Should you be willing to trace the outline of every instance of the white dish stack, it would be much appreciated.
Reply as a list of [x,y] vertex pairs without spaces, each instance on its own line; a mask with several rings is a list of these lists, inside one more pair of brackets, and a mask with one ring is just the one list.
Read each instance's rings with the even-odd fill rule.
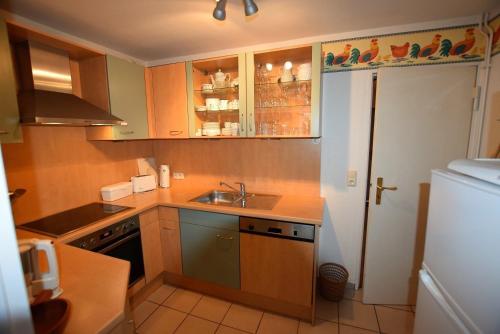
[[204,122],[202,126],[203,126],[202,133],[205,136],[219,136],[221,133],[220,125],[219,122]]
[[239,123],[224,122],[224,127],[221,131],[221,134],[224,136],[238,136],[238,133]]

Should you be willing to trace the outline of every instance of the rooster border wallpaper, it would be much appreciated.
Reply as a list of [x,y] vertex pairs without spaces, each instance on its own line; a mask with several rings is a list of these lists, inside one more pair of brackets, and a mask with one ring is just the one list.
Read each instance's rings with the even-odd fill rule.
[[500,14],[499,14],[493,18],[489,23],[489,26],[493,29],[493,34],[492,55],[496,55],[496,54],[500,53]]
[[[322,43],[322,72],[328,72],[347,71],[369,69],[392,66],[396,67],[481,61],[484,59],[486,44],[485,36],[479,31],[478,25],[461,26],[410,32],[406,32],[333,41]],[[490,25],[497,33],[500,28],[500,15],[490,21]],[[500,45],[494,45],[493,52],[500,52]]]

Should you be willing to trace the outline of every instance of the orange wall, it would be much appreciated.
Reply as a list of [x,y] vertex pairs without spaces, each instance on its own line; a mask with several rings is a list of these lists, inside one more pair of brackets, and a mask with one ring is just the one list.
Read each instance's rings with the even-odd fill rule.
[[185,173],[185,180],[179,181],[172,180],[172,185],[193,185],[210,188],[217,187],[220,180],[228,182],[241,181],[246,182],[249,191],[255,191],[275,193],[295,193],[303,195],[319,195],[320,161],[320,146],[304,139],[290,140],[267,140],[245,139],[219,140],[155,140],[111,142],[107,141],[86,141],[85,128],[65,127],[23,127],[24,144],[3,144],[2,147],[9,189],[23,188],[27,189],[27,193],[13,202],[13,209],[16,225],[100,199],[99,189],[105,185],[128,180],[132,176],[137,174],[136,158],[155,156],[158,165],[166,163],[171,165],[171,171],[181,171]]
[[153,145],[157,164],[169,164],[171,171],[181,171],[185,173],[185,180],[172,180],[173,186],[180,183],[185,184],[193,184],[210,188],[218,187],[219,180],[229,183],[237,181],[245,182],[249,191],[260,192],[294,194],[319,196],[320,190],[320,145],[306,139],[266,140],[255,139],[197,140],[183,140],[155,141]]
[[47,215],[94,201],[100,200],[99,188],[105,185],[128,180],[133,175],[137,174],[137,165],[135,159],[139,157],[152,155],[152,143],[147,141],[123,142],[91,142],[86,140],[84,128],[66,127],[23,127],[24,143],[20,144],[3,144],[2,147],[9,189],[22,188],[28,189],[26,194],[14,201],[13,206],[14,218],[17,224],[40,218]]

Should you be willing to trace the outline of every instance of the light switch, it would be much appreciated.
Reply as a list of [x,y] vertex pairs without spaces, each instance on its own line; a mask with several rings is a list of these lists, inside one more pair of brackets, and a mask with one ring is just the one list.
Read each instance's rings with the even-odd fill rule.
[[357,184],[357,171],[353,170],[349,170],[347,174],[347,186],[351,187],[355,187]]

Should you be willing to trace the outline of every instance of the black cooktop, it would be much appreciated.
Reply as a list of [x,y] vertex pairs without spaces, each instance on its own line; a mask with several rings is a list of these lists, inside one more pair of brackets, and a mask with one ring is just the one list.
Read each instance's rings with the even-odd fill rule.
[[18,226],[18,228],[54,237],[59,237],[77,230],[97,222],[102,219],[107,218],[117,213],[130,209],[130,207],[100,203],[90,203],[90,204],[68,210],[34,221]]

